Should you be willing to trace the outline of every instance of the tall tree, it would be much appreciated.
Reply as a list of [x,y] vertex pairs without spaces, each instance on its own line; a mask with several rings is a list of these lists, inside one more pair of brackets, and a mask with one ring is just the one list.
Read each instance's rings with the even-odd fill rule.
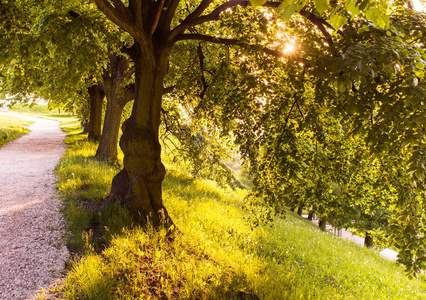
[[[226,37],[212,36],[199,33],[201,25],[218,21],[223,13],[235,7],[246,7],[250,5],[250,1],[233,0],[229,1],[218,1],[206,0],[188,3],[184,1],[175,0],[153,1],[142,1],[130,0],[127,5],[121,1],[94,0],[96,4],[102,12],[122,29],[130,34],[134,40],[134,44],[126,50],[135,65],[135,84],[136,96],[131,116],[123,125],[123,133],[120,144],[124,154],[124,168],[113,180],[109,200],[117,200],[127,204],[137,220],[141,223],[146,223],[148,219],[157,225],[163,220],[170,223],[167,211],[163,205],[161,187],[165,174],[165,168],[161,162],[159,136],[164,79],[167,73],[170,55],[173,47],[180,40],[199,40],[230,45],[237,45],[282,57],[280,52],[261,45]],[[277,2],[253,1],[254,4],[260,4],[266,7],[277,7],[287,18],[296,11],[309,20],[323,33],[328,43],[332,43],[330,34],[326,29],[328,23],[314,14],[310,9],[302,9],[304,5]],[[372,18],[383,26],[387,24],[387,16],[381,12],[387,8],[370,3],[366,11],[367,17]],[[343,23],[344,17],[334,13],[330,22],[338,29]],[[327,3],[317,2],[317,8],[321,14],[329,7]],[[182,8],[187,5],[188,13]]]

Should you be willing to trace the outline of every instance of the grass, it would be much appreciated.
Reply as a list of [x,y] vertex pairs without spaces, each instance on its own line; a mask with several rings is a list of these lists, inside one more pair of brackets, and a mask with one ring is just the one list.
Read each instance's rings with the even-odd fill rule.
[[8,142],[13,140],[28,133],[30,131],[27,127],[34,122],[20,118],[14,117],[8,115],[0,114],[0,147]]
[[127,211],[118,205],[109,205],[99,210],[95,210],[109,191],[110,182],[119,167],[92,158],[97,145],[86,141],[76,121],[63,127],[69,134],[67,139],[68,149],[56,170],[57,177],[69,230],[69,247],[77,253],[70,265],[63,292],[66,299],[256,299],[255,295],[261,299],[426,299],[426,283],[422,280],[411,280],[406,277],[401,267],[380,257],[374,250],[364,248],[319,230],[311,223],[292,213],[288,213],[286,220],[276,219],[272,226],[252,228],[247,211],[243,209],[245,191],[219,188],[213,182],[196,179],[181,171],[170,162],[167,166],[168,171],[163,186],[165,204],[179,231],[169,236],[164,230],[142,229],[132,225]]
[[49,111],[47,105],[41,104],[35,104],[31,105],[23,103],[16,103],[8,109],[11,111],[17,113],[30,115],[35,116],[39,116],[52,113],[53,112]]

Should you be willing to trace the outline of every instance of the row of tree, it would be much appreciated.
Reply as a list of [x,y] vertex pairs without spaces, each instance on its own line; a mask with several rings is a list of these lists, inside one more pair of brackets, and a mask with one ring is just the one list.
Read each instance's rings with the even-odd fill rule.
[[[424,198],[426,170],[424,163],[425,84],[424,15],[404,7],[400,2],[346,0],[332,4],[328,1],[169,0],[57,1],[1,0],[0,5],[0,82],[3,91],[22,99],[29,95],[46,98],[52,107],[68,107],[76,110],[87,123],[89,138],[100,141],[96,156],[113,160],[117,159],[117,145],[123,109],[133,99],[131,115],[123,125],[120,146],[124,154],[124,167],[114,178],[108,201],[117,201],[129,208],[137,222],[145,225],[148,220],[155,225],[172,223],[163,204],[161,186],[166,172],[161,160],[160,138],[169,138],[193,163],[195,173],[231,180],[231,173],[222,165],[228,144],[236,144],[251,173],[254,185],[252,193],[277,212],[286,207],[310,207],[323,219],[338,227],[355,227],[369,236],[380,228],[400,251],[400,260],[414,273],[426,263]],[[102,127],[104,97],[106,109]]]

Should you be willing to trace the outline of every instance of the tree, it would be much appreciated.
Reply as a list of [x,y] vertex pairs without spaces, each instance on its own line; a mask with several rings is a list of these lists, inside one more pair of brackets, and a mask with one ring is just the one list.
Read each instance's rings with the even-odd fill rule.
[[102,134],[96,154],[96,157],[112,160],[117,160],[117,147],[122,114],[125,105],[134,98],[134,86],[131,80],[133,73],[130,69],[130,63],[125,55],[120,55],[112,52],[108,55],[110,56],[108,67],[104,69],[101,79],[97,80],[107,99],[107,105],[104,124]]
[[[102,12],[122,29],[130,34],[134,40],[134,45],[125,51],[135,63],[135,84],[136,96],[131,117],[123,124],[123,133],[120,144],[124,154],[124,168],[113,180],[109,200],[118,200],[126,204],[139,222],[143,224],[149,219],[156,225],[160,224],[162,219],[167,223],[171,223],[162,201],[161,184],[165,175],[165,169],[161,161],[161,148],[159,142],[159,133],[161,114],[162,92],[170,55],[173,47],[180,40],[201,40],[225,44],[244,45],[242,41],[231,39],[214,37],[197,33],[196,26],[219,20],[221,13],[236,6],[248,6],[250,1],[227,1],[220,3],[204,0],[195,5],[186,3],[190,12],[184,16],[178,8],[182,1],[173,0],[161,1],[129,1],[127,6],[121,1],[94,0],[96,4]],[[285,8],[288,14],[288,7],[282,7],[281,2],[270,2],[260,1],[262,5]],[[304,11],[301,13],[314,20],[322,30],[325,26],[316,19],[312,13]],[[277,51],[257,46],[265,52],[277,55]],[[184,20],[179,24],[175,23],[180,16]],[[293,12],[299,7],[297,5]]]

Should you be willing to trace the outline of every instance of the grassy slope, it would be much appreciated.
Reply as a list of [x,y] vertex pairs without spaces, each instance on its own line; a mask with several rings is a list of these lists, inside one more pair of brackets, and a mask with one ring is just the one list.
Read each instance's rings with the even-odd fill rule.
[[[167,207],[181,233],[169,236],[163,231],[157,232],[129,227],[128,213],[116,205],[109,205],[100,212],[87,210],[107,195],[111,178],[118,169],[91,158],[97,146],[83,140],[79,130],[68,127],[70,134],[67,141],[71,144],[57,169],[58,184],[65,206],[65,214],[71,231],[69,246],[76,250],[85,249],[81,259],[77,259],[71,266],[64,289],[64,296],[70,299],[252,299],[249,295],[256,295],[261,299],[426,299],[426,284],[420,280],[409,280],[398,266],[381,258],[372,250],[363,248],[318,230],[314,225],[290,213],[285,220],[277,219],[272,227],[258,227],[253,230],[247,220],[247,213],[242,209],[245,192],[220,189],[212,183],[195,179],[181,172],[172,165],[167,165],[168,173],[164,182],[164,198]],[[108,246],[102,251],[106,239]]]
[[26,127],[34,122],[23,119],[2,114],[0,116],[0,147],[10,141],[15,139],[28,133],[30,131]]
[[[6,114],[0,114],[0,147],[8,142],[26,134],[29,132],[28,126],[35,122],[26,119],[8,115]],[[47,118],[58,121],[72,122],[76,120],[70,118],[68,114],[56,114],[53,112],[49,112],[46,105],[35,105],[31,107],[29,105],[19,104],[15,104],[9,111],[22,114],[36,117]]]

